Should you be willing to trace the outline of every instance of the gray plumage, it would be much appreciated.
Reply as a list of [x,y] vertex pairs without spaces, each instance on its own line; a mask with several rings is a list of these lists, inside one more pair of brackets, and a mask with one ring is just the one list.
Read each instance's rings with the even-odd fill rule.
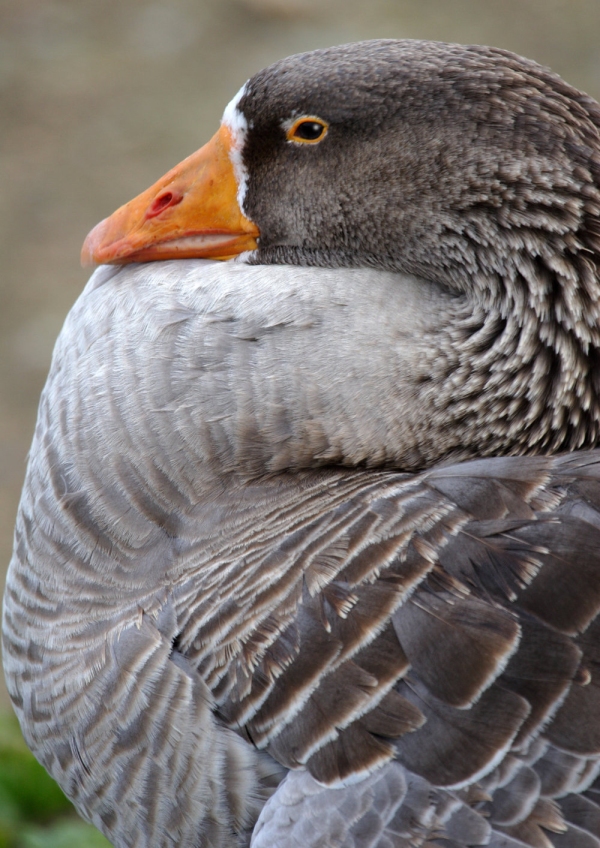
[[[250,81],[238,106],[250,125],[244,157],[249,177],[244,209],[262,230],[258,251],[244,262],[181,261],[98,269],[70,314],[58,342],[41,404],[19,515],[4,604],[4,662],[9,689],[29,745],[81,811],[118,846],[440,848],[586,848],[600,845],[600,476],[598,376],[599,107],[550,73],[502,51],[411,42],[373,42],[287,59]],[[281,124],[296,109],[328,120],[328,147],[296,151],[281,141]]]

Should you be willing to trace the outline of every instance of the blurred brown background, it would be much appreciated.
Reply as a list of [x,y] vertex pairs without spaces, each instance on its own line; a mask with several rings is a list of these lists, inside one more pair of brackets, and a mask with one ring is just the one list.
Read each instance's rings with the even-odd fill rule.
[[[223,108],[252,72],[284,55],[342,42],[377,37],[416,38],[492,44],[522,53],[550,66],[578,87],[600,97],[600,0],[0,0],[0,348],[0,577],[11,556],[12,530],[36,409],[55,338],[65,315],[88,276],[79,266],[79,248],[89,228],[147,186],[208,139],[216,129]],[[8,702],[0,683],[0,706]]]

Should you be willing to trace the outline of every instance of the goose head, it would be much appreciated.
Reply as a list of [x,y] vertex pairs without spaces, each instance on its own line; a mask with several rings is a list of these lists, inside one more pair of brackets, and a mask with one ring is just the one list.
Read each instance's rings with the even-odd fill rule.
[[446,317],[431,344],[438,362],[449,361],[435,381],[443,417],[449,416],[466,455],[541,452],[584,447],[597,443],[600,414],[600,285],[600,109],[597,103],[536,63],[499,49],[426,42],[385,40],[346,45],[287,58],[254,75],[227,106],[220,129],[210,142],[97,227],[87,237],[82,254],[84,263],[122,263],[186,257],[238,258],[250,264],[386,269],[413,276],[448,295]]

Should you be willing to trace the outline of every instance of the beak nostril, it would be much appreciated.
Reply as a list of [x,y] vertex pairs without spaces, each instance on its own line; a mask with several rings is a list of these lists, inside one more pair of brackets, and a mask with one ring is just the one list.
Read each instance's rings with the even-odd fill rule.
[[181,202],[183,198],[183,194],[167,191],[158,195],[153,201],[146,214],[147,219],[155,217],[162,213],[166,209],[176,205]]

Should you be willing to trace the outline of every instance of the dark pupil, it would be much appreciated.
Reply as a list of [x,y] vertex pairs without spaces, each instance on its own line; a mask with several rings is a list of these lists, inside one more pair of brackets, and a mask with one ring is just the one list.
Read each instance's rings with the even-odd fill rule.
[[316,140],[322,135],[324,127],[320,123],[309,121],[304,121],[297,126],[294,135],[306,140]]

